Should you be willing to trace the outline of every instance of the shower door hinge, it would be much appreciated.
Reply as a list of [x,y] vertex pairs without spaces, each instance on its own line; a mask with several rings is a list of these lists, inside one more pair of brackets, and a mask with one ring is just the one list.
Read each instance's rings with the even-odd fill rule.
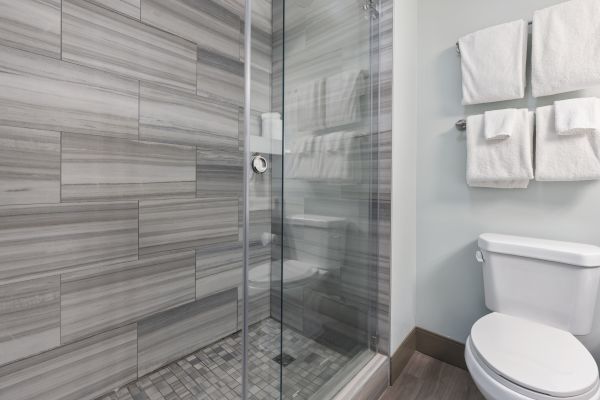
[[376,351],[377,351],[379,343],[379,337],[377,336],[371,336],[370,341],[370,346],[371,350]]

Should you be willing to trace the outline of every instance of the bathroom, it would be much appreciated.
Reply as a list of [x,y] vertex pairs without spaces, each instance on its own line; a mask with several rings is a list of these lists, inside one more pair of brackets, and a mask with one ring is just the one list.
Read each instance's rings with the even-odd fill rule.
[[[600,360],[600,314],[596,297],[600,262],[599,177],[541,179],[540,157],[525,139],[526,188],[503,189],[473,181],[469,175],[475,149],[469,141],[478,117],[495,110],[537,110],[565,100],[600,98],[599,44],[600,8],[596,0],[455,0],[0,0],[0,400],[355,400],[600,398],[597,364]],[[534,45],[537,13],[564,5],[566,18],[584,13],[587,17],[564,35],[578,38],[596,53],[584,58],[590,83],[533,96]],[[523,69],[507,85],[488,83],[485,89],[519,87],[516,95],[501,99],[466,99],[464,86],[477,86],[477,72],[467,80],[471,36],[508,22],[519,27],[521,47],[513,45],[510,62]],[[554,293],[555,307],[540,307],[554,318],[534,315],[507,333],[489,347],[482,346],[481,332],[490,319],[523,317],[523,303],[533,302],[528,283],[536,282],[539,296],[558,269],[568,288]],[[511,364],[497,365],[485,357],[527,342],[527,322],[544,337],[534,339],[547,347],[546,369],[534,384],[523,381],[539,372],[528,348]],[[509,265],[519,281],[522,267],[536,270],[505,291],[499,289]],[[557,321],[559,312],[573,303],[567,314],[581,324],[565,326]],[[600,149],[592,139],[591,165],[600,171]],[[539,123],[522,127],[541,144]],[[524,302],[507,312],[502,302],[508,297]],[[484,60],[497,60],[491,46]],[[552,390],[540,387],[550,381],[558,382]]]

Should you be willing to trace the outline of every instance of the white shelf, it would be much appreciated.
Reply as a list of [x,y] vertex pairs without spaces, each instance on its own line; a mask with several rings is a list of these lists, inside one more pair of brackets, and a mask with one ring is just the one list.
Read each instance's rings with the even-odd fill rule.
[[256,153],[278,155],[282,155],[282,141],[263,137],[259,136],[250,136],[250,151]]

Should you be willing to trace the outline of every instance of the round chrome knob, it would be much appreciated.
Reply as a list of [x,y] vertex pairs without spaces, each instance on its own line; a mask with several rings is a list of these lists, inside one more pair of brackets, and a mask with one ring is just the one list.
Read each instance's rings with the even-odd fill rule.
[[260,155],[256,155],[252,157],[252,159],[251,163],[253,171],[258,174],[263,174],[267,171],[268,167],[268,162],[266,158],[264,156]]

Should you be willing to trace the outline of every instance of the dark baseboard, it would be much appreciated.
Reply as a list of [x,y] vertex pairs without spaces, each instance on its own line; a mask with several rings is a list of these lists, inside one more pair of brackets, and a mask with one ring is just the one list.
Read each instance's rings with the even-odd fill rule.
[[419,352],[447,363],[466,370],[467,369],[464,357],[465,345],[452,339],[434,333],[418,327],[415,329],[416,337],[416,350]]
[[415,351],[417,342],[416,337],[416,328],[412,330],[392,356],[390,362],[390,385],[393,385],[395,381],[400,375],[408,363],[411,357]]

